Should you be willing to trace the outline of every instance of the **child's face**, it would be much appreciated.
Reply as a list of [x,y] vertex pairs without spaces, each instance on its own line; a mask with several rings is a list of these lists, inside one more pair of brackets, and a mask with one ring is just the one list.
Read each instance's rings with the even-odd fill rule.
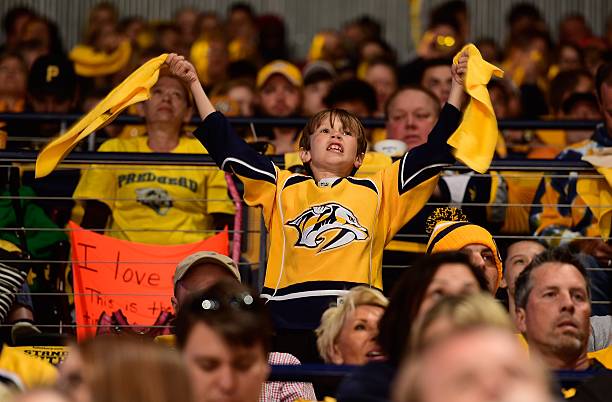
[[354,168],[359,168],[363,160],[363,154],[357,155],[358,146],[357,135],[348,128],[343,127],[342,123],[339,118],[334,118],[330,123],[330,119],[326,117],[321,122],[315,131],[310,137],[310,150],[301,150],[301,156],[303,163],[310,163],[313,172],[323,170],[341,177],[348,176]]

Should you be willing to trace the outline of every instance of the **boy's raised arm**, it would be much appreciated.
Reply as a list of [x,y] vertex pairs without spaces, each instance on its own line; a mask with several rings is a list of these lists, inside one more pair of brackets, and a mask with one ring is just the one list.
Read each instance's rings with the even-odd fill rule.
[[192,64],[186,60],[183,56],[172,53],[167,56],[166,62],[171,72],[186,83],[189,87],[193,96],[196,107],[199,115],[202,120],[215,111],[215,109],[203,89],[199,81],[196,70]]
[[200,84],[196,71],[192,64],[182,56],[170,53],[166,61],[172,74],[187,83],[192,93],[196,107],[202,122],[193,134],[205,147],[218,166],[223,170],[236,173],[239,177],[254,180],[263,180],[273,184],[276,184],[276,168],[270,159],[258,153],[236,134],[228,121],[222,113],[216,111]]

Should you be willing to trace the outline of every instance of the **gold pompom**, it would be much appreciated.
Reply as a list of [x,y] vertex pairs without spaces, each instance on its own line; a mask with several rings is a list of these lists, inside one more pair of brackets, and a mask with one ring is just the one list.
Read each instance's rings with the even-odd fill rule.
[[467,217],[460,208],[456,207],[443,207],[441,208],[436,208],[431,215],[427,218],[426,223],[426,232],[430,235],[433,231],[435,227],[439,222],[450,221],[468,221]]

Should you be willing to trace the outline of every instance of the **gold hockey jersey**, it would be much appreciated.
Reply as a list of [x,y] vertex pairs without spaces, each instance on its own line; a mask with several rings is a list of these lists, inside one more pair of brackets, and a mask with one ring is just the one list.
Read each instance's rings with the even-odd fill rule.
[[311,176],[293,173],[277,168],[270,159],[255,152],[234,133],[229,123],[221,113],[216,112],[208,116],[193,134],[203,143],[217,164],[224,170],[234,172],[244,184],[244,200],[248,205],[261,207],[271,242],[262,297],[267,299],[277,326],[282,328],[309,329],[318,326],[322,312],[335,300],[353,286],[365,284],[382,289],[382,255],[384,247],[401,227],[415,215],[426,203],[434,189],[441,170],[454,162],[447,140],[457,127],[460,119],[460,111],[447,104],[424,145],[414,148],[402,158],[369,178],[341,177],[326,183],[316,183]]

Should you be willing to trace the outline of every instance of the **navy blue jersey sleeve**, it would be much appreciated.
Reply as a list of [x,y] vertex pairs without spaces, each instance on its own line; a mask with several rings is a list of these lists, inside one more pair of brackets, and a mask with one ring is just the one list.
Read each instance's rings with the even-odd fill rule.
[[276,185],[277,169],[270,159],[258,153],[236,134],[228,120],[222,113],[215,111],[206,117],[194,132],[194,136],[202,143],[218,166],[223,170],[236,173],[239,176],[248,178],[252,180],[264,180]]
[[386,241],[390,241],[400,228],[417,214],[428,201],[436,186],[438,176],[442,170],[455,162],[451,147],[446,142],[459,125],[461,114],[459,110],[448,104],[441,111],[438,121],[430,133],[426,143],[414,148],[405,154],[402,158],[380,172],[384,196],[383,196],[380,214],[381,218],[380,222],[386,233]]
[[459,125],[461,118],[461,112],[453,106],[447,103],[443,108],[436,124],[428,136],[427,142],[414,148],[405,154],[400,161],[398,183],[398,190],[401,195],[408,191],[424,181],[440,173],[443,168],[454,163],[455,159],[452,153],[452,147],[446,143],[450,136],[455,132]]

